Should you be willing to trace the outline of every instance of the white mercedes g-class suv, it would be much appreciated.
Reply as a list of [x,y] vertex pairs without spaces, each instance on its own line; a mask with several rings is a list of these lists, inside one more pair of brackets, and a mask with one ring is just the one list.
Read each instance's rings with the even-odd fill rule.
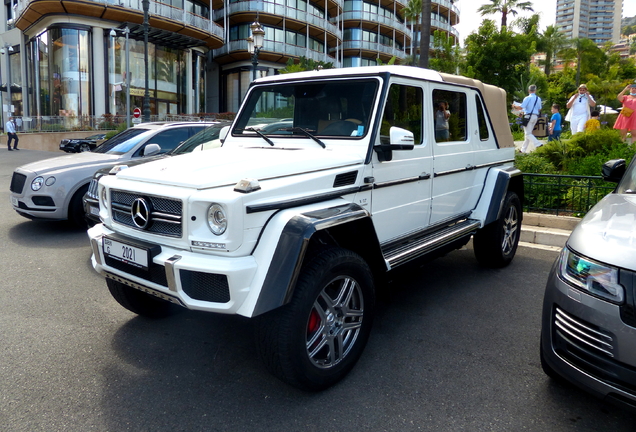
[[390,270],[416,259],[433,257],[464,246],[472,236],[476,258],[486,266],[505,266],[513,259],[518,244],[522,214],[523,186],[521,172],[514,167],[514,147],[508,121],[505,91],[474,80],[412,67],[391,66],[325,70],[266,77],[253,82],[221,148],[150,162],[100,179],[98,191],[101,223],[89,230],[94,268],[105,277],[111,294],[124,307],[142,316],[161,317],[171,313],[173,303],[189,309],[254,317],[258,351],[269,370],[285,382],[304,389],[321,390],[339,381],[354,365],[365,347],[372,324],[376,289]]

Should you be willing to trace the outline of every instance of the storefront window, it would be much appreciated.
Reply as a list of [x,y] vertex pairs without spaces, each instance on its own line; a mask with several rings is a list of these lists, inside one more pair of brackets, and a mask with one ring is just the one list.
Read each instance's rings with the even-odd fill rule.
[[30,44],[30,50],[33,54],[27,57],[32,60],[28,67],[34,78],[34,84],[35,88],[30,97],[33,114],[74,117],[92,114],[92,101],[91,40],[90,33],[87,29],[67,28],[50,28],[33,39]]
[[[148,48],[149,70],[149,93],[151,114],[163,116],[170,114],[179,114],[185,111],[186,101],[186,82],[184,56],[182,51],[149,43]],[[126,41],[124,36],[110,37],[107,32],[108,38],[109,63],[108,70],[109,79],[108,88],[110,101],[108,111],[113,114],[120,115],[126,115],[126,80],[125,45]],[[145,90],[144,49],[143,41],[129,40],[130,102],[131,113],[136,108],[143,109],[143,102]]]

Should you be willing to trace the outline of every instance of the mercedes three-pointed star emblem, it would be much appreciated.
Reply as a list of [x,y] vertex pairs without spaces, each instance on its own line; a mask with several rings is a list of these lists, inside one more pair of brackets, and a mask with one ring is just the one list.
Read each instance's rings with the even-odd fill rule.
[[131,209],[131,214],[134,224],[138,227],[142,229],[146,229],[150,222],[150,207],[147,201],[143,198],[137,198],[133,203]]

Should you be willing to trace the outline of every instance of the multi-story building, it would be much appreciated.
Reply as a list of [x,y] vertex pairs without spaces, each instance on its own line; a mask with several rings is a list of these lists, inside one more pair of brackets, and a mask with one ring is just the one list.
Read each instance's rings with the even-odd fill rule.
[[599,45],[609,41],[614,43],[618,43],[620,36],[623,0],[557,0],[556,13],[556,26],[568,39],[583,38],[591,39]]
[[[130,80],[130,109],[142,108],[147,81],[151,114],[159,116],[171,114],[236,111],[252,79],[253,62],[247,47],[251,24],[258,20],[265,32],[264,42],[258,56],[256,76],[275,74],[288,60],[301,57],[332,63],[336,67],[363,66],[396,58],[405,59],[412,44],[412,28],[403,16],[406,0],[64,0],[5,0],[5,7],[0,14],[1,57],[3,110],[5,118],[11,105],[13,115],[25,117],[65,116],[76,117],[126,113],[126,83]],[[459,11],[452,0],[435,0],[433,4],[432,31],[439,28],[457,38],[457,32],[452,26],[458,22]],[[148,9],[148,45],[144,43],[144,1]],[[145,78],[146,56],[149,74]]]

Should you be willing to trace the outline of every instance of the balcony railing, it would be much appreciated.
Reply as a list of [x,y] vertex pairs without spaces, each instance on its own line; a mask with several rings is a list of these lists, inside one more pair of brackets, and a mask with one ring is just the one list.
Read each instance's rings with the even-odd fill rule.
[[[304,22],[312,26],[323,29],[341,39],[341,32],[336,25],[332,23],[327,19],[298,9],[292,8],[272,2],[260,1],[240,1],[229,5],[227,12],[230,15],[241,12],[256,12],[282,16],[298,21]],[[214,11],[213,16],[213,21],[221,21],[225,13],[223,9]]]
[[405,51],[397,48],[380,44],[376,42],[361,41],[355,40],[349,41],[343,41],[341,48],[342,50],[353,49],[369,51],[383,53],[391,56],[395,56],[399,58],[403,58],[406,56]]
[[[315,51],[307,48],[284,43],[265,40],[261,53],[272,52],[297,58],[302,56],[315,61],[320,61],[333,63],[335,67],[340,67],[340,62],[337,62],[336,58],[323,52]],[[233,52],[248,52],[248,45],[246,40],[239,40],[226,43],[223,47],[213,50],[213,56],[215,57],[226,55]]]
[[[340,18],[341,21],[354,20],[362,20],[381,24],[410,35],[410,30],[405,22],[401,22],[394,18],[388,17],[375,13],[363,11],[349,11],[342,14]],[[335,21],[337,18],[331,18],[331,21]]]
[[[222,39],[224,36],[223,28],[211,20],[176,7],[155,1],[150,1],[149,14],[180,22],[210,33]],[[97,3],[105,5],[115,5],[134,10],[143,14],[142,0],[90,0],[91,3]],[[28,7],[30,3],[37,0],[18,0],[17,5],[17,16],[20,16]]]

